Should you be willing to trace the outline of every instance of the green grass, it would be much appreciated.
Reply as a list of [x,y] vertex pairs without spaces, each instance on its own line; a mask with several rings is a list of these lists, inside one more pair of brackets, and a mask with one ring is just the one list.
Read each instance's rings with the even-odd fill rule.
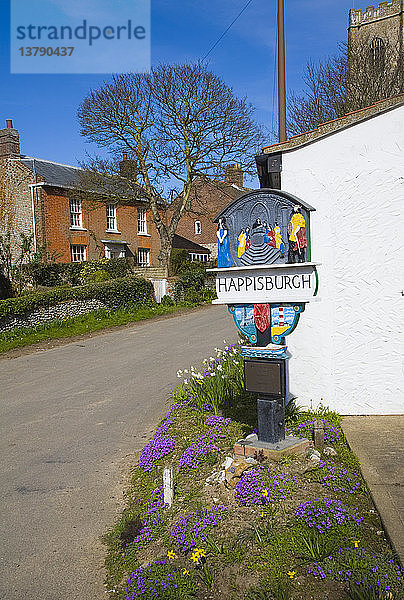
[[0,334],[0,353],[6,352],[13,349],[30,345],[47,340],[67,338],[97,331],[104,329],[123,325],[172,313],[181,309],[195,307],[195,304],[185,303],[180,303],[174,306],[153,305],[122,309],[101,309],[84,315],[37,326],[25,328],[19,328],[9,331]]
[[[377,600],[404,600],[404,596],[395,579],[394,568],[389,561],[395,556],[380,533],[382,526],[365,484],[353,494],[343,490],[337,482],[330,488],[321,485],[321,468],[298,456],[277,463],[263,462],[272,472],[297,478],[289,496],[267,505],[240,506],[235,502],[234,487],[222,485],[205,486],[206,478],[220,469],[225,457],[232,456],[234,442],[256,426],[255,398],[236,386],[221,407],[221,415],[233,418],[222,437],[215,439],[218,450],[204,457],[197,468],[186,471],[178,470],[180,457],[196,438],[206,434],[210,426],[204,422],[213,412],[186,402],[190,387],[177,387],[171,392],[170,403],[177,405],[165,434],[176,442],[172,451],[154,462],[152,469],[146,472],[138,463],[131,471],[132,479],[126,494],[126,507],[121,517],[103,538],[107,548],[106,564],[107,574],[106,585],[111,600],[125,600],[128,577],[132,571],[155,561],[151,581],[157,582],[164,577],[167,568],[181,572],[186,567],[189,588],[183,592],[176,589],[159,590],[160,600],[176,600],[181,598],[239,600]],[[198,540],[195,545],[206,552],[206,559],[199,565],[192,564],[192,551],[182,551],[171,538],[172,526],[180,519],[194,511],[211,507],[215,503],[226,505],[226,511],[217,525],[207,530],[207,536]],[[296,516],[296,508],[304,501],[318,502],[329,497],[358,510],[363,522],[333,523],[324,535]],[[135,539],[145,518],[147,502],[153,490],[162,485],[163,467],[172,467],[174,474],[174,502],[171,508],[163,511],[150,540],[138,544]],[[324,407],[306,410],[290,407],[286,419],[289,427],[317,418],[324,419],[337,428],[341,420],[340,416]],[[342,435],[327,442],[338,452],[332,459],[333,463],[358,471],[357,460]],[[356,585],[357,578],[370,579],[374,588],[377,573],[390,573],[392,592],[375,596],[367,584]],[[323,578],[313,576],[308,569],[314,567],[317,561],[327,570]],[[340,573],[344,570],[355,571],[354,579],[349,584]],[[151,600],[157,596],[146,591],[140,595],[145,600]],[[165,564],[157,562],[167,560],[168,552],[176,554]],[[243,367],[235,355],[233,364]],[[324,461],[331,460],[324,454]]]

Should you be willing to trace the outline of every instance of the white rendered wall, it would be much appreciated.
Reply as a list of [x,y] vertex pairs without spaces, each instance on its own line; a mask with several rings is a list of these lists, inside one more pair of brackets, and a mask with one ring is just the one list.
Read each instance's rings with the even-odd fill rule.
[[339,132],[303,148],[283,154],[282,189],[299,197],[317,209],[311,216],[312,261],[320,263],[318,301],[307,304],[296,330],[286,340],[293,357],[290,361],[291,391],[297,395],[299,404],[308,405],[311,399],[316,406],[323,398],[323,403],[343,414],[404,414],[402,359],[403,342],[402,329],[404,296],[403,267],[404,224],[401,210],[404,193],[404,108],[400,107]]

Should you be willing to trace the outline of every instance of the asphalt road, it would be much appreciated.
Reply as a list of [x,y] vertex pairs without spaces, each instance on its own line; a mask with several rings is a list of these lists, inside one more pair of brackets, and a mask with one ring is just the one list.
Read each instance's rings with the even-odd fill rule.
[[123,507],[123,489],[129,466],[152,432],[167,405],[167,393],[178,382],[176,371],[192,364],[199,365],[204,357],[212,355],[214,347],[223,345],[223,340],[233,341],[237,338],[235,326],[225,307],[212,307],[157,321],[148,321],[123,329],[51,349],[0,361],[0,496],[1,500],[0,519],[0,600],[99,600],[104,597],[103,549],[100,538]]

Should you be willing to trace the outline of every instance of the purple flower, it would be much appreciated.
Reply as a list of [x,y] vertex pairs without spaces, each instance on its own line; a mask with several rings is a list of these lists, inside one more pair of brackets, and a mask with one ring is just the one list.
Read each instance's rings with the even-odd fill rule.
[[223,517],[226,507],[222,505],[218,505],[207,509],[199,509],[182,517],[174,524],[171,535],[171,540],[176,543],[180,550],[185,552],[196,546],[197,542],[206,538],[206,530],[214,526],[218,525],[219,520]]
[[355,523],[358,525],[363,521],[363,517],[359,516],[357,509],[344,504],[340,500],[328,499],[321,499],[323,500],[310,501],[300,504],[296,510],[296,515],[298,519],[306,524],[310,528],[316,528],[320,534],[336,526],[348,523]]
[[296,476],[290,476],[274,471],[270,468],[259,465],[244,473],[236,485],[235,498],[239,506],[251,506],[257,504],[263,505],[272,503],[277,500],[285,500],[297,483]]

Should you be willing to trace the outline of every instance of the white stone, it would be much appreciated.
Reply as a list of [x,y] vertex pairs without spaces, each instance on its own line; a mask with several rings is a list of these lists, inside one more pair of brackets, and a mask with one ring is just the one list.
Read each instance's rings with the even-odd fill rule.
[[224,470],[228,469],[232,463],[234,459],[230,457],[226,457],[223,463],[222,464],[222,468],[223,466]]
[[323,453],[328,456],[337,456],[338,453],[337,452],[334,448],[330,447],[326,447],[323,449]]

